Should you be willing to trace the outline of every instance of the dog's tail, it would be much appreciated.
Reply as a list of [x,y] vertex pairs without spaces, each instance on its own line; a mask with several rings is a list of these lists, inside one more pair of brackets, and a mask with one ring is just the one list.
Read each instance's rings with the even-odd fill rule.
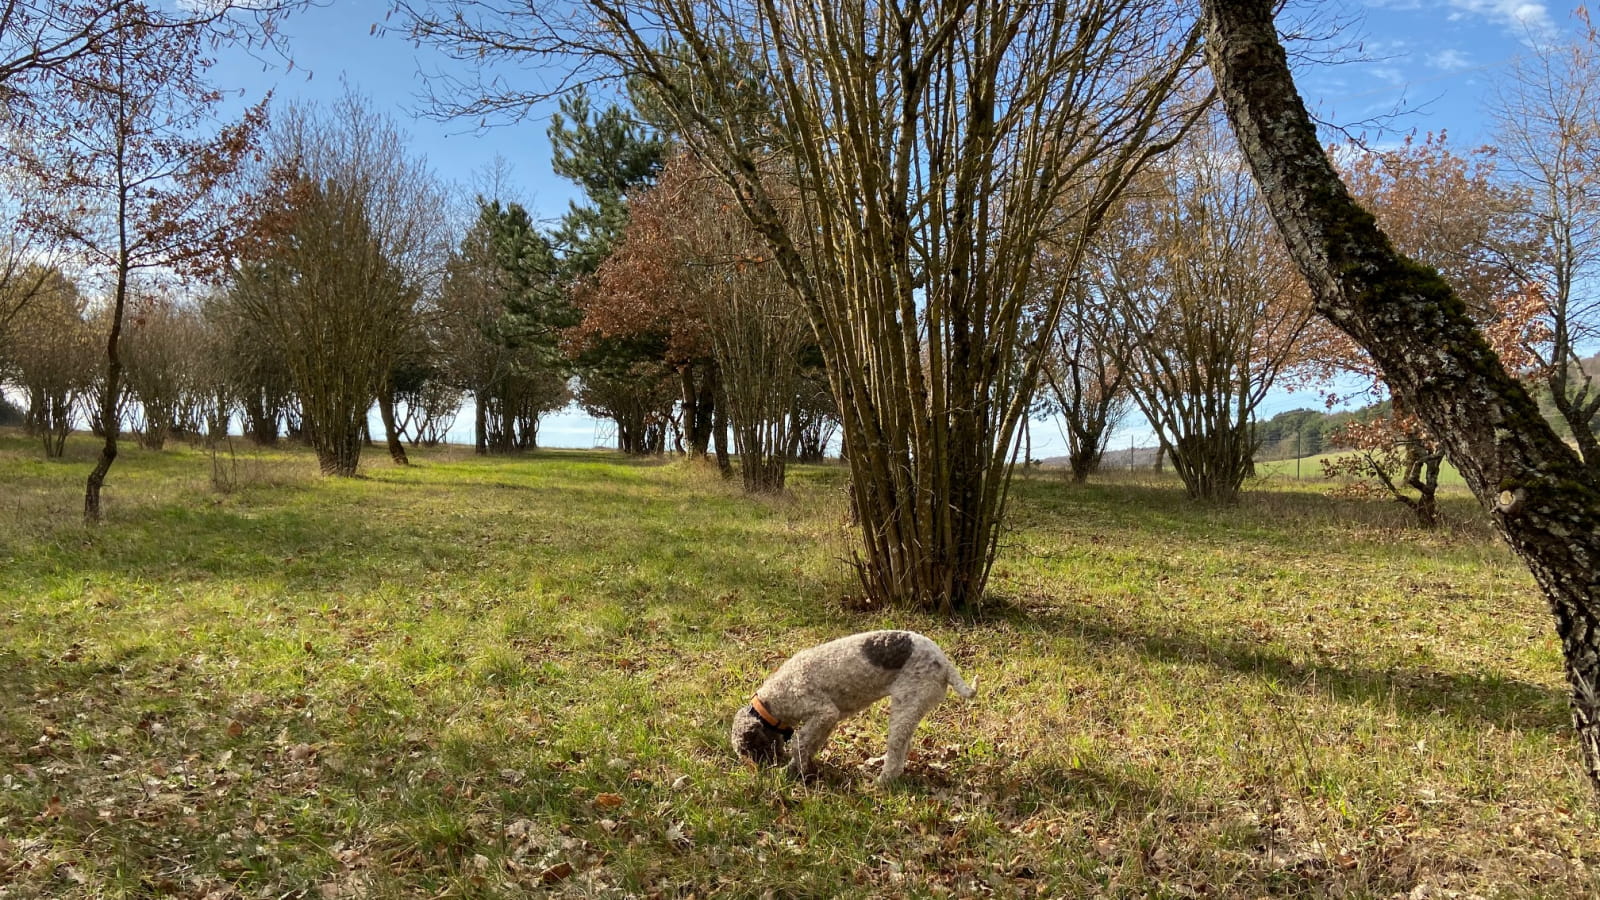
[[946,676],[947,684],[961,697],[965,700],[971,700],[976,694],[975,686],[977,679],[973,678],[973,682],[970,686],[962,677],[953,664],[946,660]]

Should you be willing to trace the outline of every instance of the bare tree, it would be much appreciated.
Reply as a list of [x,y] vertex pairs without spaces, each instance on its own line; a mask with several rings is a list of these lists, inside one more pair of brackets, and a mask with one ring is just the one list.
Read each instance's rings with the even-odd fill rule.
[[1114,225],[1108,227],[1089,267],[1097,288],[1127,340],[1118,347],[1131,394],[1157,433],[1190,497],[1225,502],[1235,499],[1245,477],[1253,470],[1254,411],[1285,370],[1297,361],[1298,339],[1313,315],[1301,280],[1287,265],[1281,243],[1222,122],[1214,118],[1192,132],[1180,149],[1148,167],[1125,199]]
[[213,305],[224,292],[220,287],[201,297],[189,312],[194,321],[194,367],[191,384],[194,400],[195,429],[203,431],[206,444],[210,446],[227,436],[233,415],[239,411],[242,385],[232,380],[236,368],[231,359],[235,338],[224,330],[222,320],[214,314]]
[[227,40],[281,50],[277,26],[285,14],[306,4],[307,0],[216,0],[157,5],[139,0],[3,0],[0,4],[0,101],[13,106],[29,99],[30,92],[59,90],[59,82],[79,82],[82,73],[76,66],[139,34],[168,30],[205,33],[211,42]]
[[136,299],[131,305],[123,351],[127,387],[130,397],[131,426],[144,448],[161,450],[170,436],[182,433],[194,434],[201,427],[204,408],[210,399],[208,386],[201,380],[207,341],[198,308],[158,294],[147,294]]
[[271,445],[277,441],[283,428],[296,418],[292,379],[283,360],[272,348],[268,325],[254,319],[232,289],[224,289],[203,296],[201,306],[211,340],[210,345],[217,379],[226,387],[226,398],[217,407],[238,408],[244,433],[259,445]]
[[41,268],[19,271],[16,289],[28,291],[29,302],[18,307],[11,320],[8,336],[9,381],[28,397],[25,424],[29,432],[40,438],[47,457],[61,457],[74,419],[74,410],[94,383],[95,357],[93,332],[85,317],[87,304],[76,286],[58,270]]
[[[1166,2],[1085,2],[1065,16],[1057,5],[954,0],[926,3],[796,3],[774,0],[591,0],[569,16],[558,6],[450,2],[423,9],[404,3],[416,37],[442,45],[463,59],[528,61],[530,55],[578,53],[583,67],[574,77],[619,76],[649,84],[689,149],[725,181],[808,313],[839,404],[865,558],[857,567],[868,597],[887,604],[946,610],[978,605],[994,558],[1016,431],[1032,402],[1043,352],[1021,324],[1040,294],[1033,282],[1033,259],[1044,236],[1065,232],[1088,236],[1133,170],[1157,151],[1171,121],[1166,100],[1192,68],[1199,36],[1184,11]],[[464,114],[526,110],[534,97],[486,80],[466,87],[443,111]],[[801,215],[786,217],[763,178],[776,164],[799,195]],[[1064,299],[1064,288],[1042,304],[1042,331],[1052,330]],[[751,83],[770,84],[770,94],[752,103]]]
[[1515,60],[1493,103],[1499,159],[1521,188],[1539,227],[1539,251],[1528,260],[1526,280],[1541,284],[1549,306],[1547,325],[1552,339],[1541,354],[1555,407],[1569,427],[1588,468],[1600,474],[1600,441],[1594,432],[1600,412],[1600,383],[1579,364],[1582,353],[1593,351],[1600,336],[1600,186],[1600,36],[1585,17],[1582,34],[1569,41],[1539,43]]
[[261,216],[259,245],[234,279],[234,300],[267,337],[273,350],[284,362],[295,387],[306,432],[325,475],[356,475],[368,411],[389,383],[389,377],[421,299],[443,267],[445,206],[440,189],[423,163],[407,153],[397,126],[349,94],[322,113],[303,107],[290,109],[269,137],[270,208]]
[[1062,430],[1068,442],[1069,471],[1072,482],[1082,484],[1098,470],[1111,433],[1123,421],[1133,405],[1121,359],[1126,356],[1128,336],[1096,292],[1090,290],[1081,273],[1050,272],[1052,278],[1076,278],[1061,319],[1048,345],[1048,354],[1041,372],[1051,398],[1052,413],[1060,417]]
[[609,354],[594,364],[586,365],[574,399],[593,417],[613,420],[616,426],[616,448],[626,453],[637,455],[655,455],[667,452],[673,419],[673,408],[679,397],[679,376],[660,359],[637,355]]
[[1229,118],[1294,259],[1311,286],[1316,309],[1370,353],[1393,391],[1436,435],[1497,528],[1529,568],[1549,602],[1565,660],[1574,723],[1590,781],[1600,789],[1600,496],[1593,474],[1547,424],[1525,389],[1505,370],[1449,285],[1433,271],[1399,255],[1371,216],[1352,200],[1318,141],[1315,129],[1298,95],[1272,18],[1276,0],[1203,0],[1207,54]]

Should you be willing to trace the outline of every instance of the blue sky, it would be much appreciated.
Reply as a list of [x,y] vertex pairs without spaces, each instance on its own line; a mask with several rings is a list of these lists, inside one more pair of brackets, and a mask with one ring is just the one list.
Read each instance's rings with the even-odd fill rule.
[[[1375,142],[1391,142],[1407,131],[1449,131],[1453,145],[1464,149],[1493,140],[1486,112],[1488,98],[1507,61],[1531,42],[1572,27],[1575,4],[1549,4],[1499,0],[1373,0],[1332,3],[1307,0],[1299,5],[1348,23],[1338,36],[1342,43],[1359,44],[1359,60],[1335,65],[1306,65],[1298,72],[1302,93],[1322,120],[1366,131]],[[390,114],[410,134],[413,148],[444,180],[461,186],[465,196],[498,156],[511,166],[512,197],[521,200],[537,218],[557,218],[577,192],[550,171],[546,126],[552,109],[539,110],[521,122],[480,130],[475,123],[433,121],[418,116],[423,74],[451,64],[429,48],[416,48],[396,34],[381,34],[387,4],[376,0],[338,0],[326,7],[309,9],[289,20],[284,27],[295,68],[290,70],[236,53],[225,54],[213,74],[218,87],[240,90],[252,102],[271,88],[276,102],[322,102],[342,94],[347,83]],[[550,417],[540,439],[551,446],[590,446],[597,425],[579,412]],[[1266,401],[1261,417],[1297,407],[1319,405],[1317,396],[1279,392]],[[1049,424],[1035,426],[1036,456],[1060,452],[1061,441]],[[1146,440],[1149,431],[1140,422],[1113,438],[1113,447]],[[1404,112],[1383,122],[1383,134],[1363,124],[1400,108]],[[451,439],[461,439],[464,417]]]
[[1299,74],[1302,93],[1325,120],[1349,126],[1402,107],[1407,111],[1388,125],[1400,131],[1448,131],[1458,146],[1469,147],[1489,142],[1493,136],[1485,114],[1489,97],[1507,62],[1530,44],[1572,27],[1575,4],[1547,4],[1499,0],[1369,0],[1365,3],[1336,4],[1355,20],[1347,33],[1359,39],[1358,61],[1342,65],[1305,67]]

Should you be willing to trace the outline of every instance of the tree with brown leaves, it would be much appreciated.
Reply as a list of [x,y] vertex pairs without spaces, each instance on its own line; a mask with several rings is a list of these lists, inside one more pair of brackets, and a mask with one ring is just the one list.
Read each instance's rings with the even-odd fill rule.
[[122,6],[117,23],[93,49],[59,64],[55,92],[36,98],[22,141],[10,145],[11,160],[42,188],[24,212],[24,221],[83,260],[108,289],[105,375],[101,380],[97,419],[105,435],[99,459],[86,484],[84,515],[89,523],[101,520],[101,487],[117,455],[118,407],[124,388],[119,345],[133,281],[141,277],[204,277],[218,272],[237,236],[241,197],[234,191],[240,164],[252,150],[266,117],[264,102],[248,111],[240,122],[210,132],[222,96],[206,82],[208,33],[197,27],[158,27],[145,22],[155,14],[140,3]]
[[613,330],[658,331],[666,335],[667,360],[674,365],[710,367],[732,430],[745,489],[753,493],[776,492],[784,486],[786,465],[799,439],[797,407],[802,381],[801,355],[810,338],[810,328],[764,243],[735,212],[735,200],[720,181],[692,156],[681,154],[671,159],[654,187],[633,202],[623,242],[600,269],[593,299],[586,304],[586,326]]
[[284,362],[294,384],[304,427],[324,474],[345,477],[357,475],[368,413],[388,382],[398,354],[414,327],[419,304],[443,269],[446,252],[443,193],[424,163],[406,152],[400,129],[359,97],[347,95],[329,109],[290,108],[268,137],[267,200],[257,222],[256,239],[234,279],[234,300],[267,338],[272,349]]
[[[1539,287],[1524,283],[1527,262],[1537,250],[1532,218],[1524,213],[1525,194],[1501,184],[1487,151],[1459,155],[1449,147],[1445,135],[1426,135],[1421,141],[1409,137],[1400,148],[1377,152],[1354,146],[1333,149],[1351,193],[1368,208],[1399,250],[1434,268],[1449,281],[1508,369],[1523,377],[1544,375],[1538,351],[1549,347],[1548,306]],[[1402,402],[1392,403],[1388,414],[1371,421],[1352,422],[1333,437],[1334,444],[1354,452],[1322,463],[1327,477],[1355,479],[1348,488],[1363,491],[1369,485],[1411,509],[1422,528],[1438,525],[1437,489],[1444,453],[1441,444]],[[1367,382],[1362,394],[1376,401],[1393,398],[1372,358],[1349,337],[1325,325],[1316,349],[1325,372],[1355,373]]]

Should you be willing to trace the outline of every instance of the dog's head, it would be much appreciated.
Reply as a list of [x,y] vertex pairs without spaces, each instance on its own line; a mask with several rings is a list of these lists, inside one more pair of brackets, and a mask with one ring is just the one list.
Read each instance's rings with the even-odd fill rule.
[[788,729],[776,728],[761,719],[752,706],[746,705],[735,714],[732,725],[732,743],[736,753],[761,765],[774,765],[783,760],[785,747],[792,732]]

